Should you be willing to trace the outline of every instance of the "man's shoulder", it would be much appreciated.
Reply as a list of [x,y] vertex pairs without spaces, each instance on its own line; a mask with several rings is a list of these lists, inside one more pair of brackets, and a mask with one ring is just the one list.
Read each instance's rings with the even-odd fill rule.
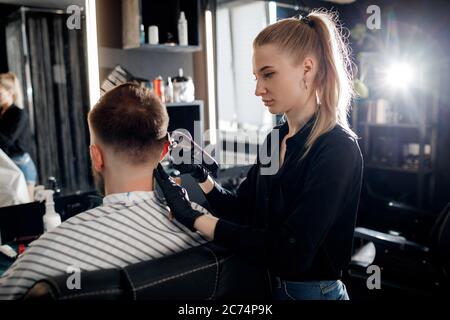
[[76,215],[70,218],[63,222],[64,225],[66,223],[71,224],[77,224],[79,223],[97,219],[105,215],[108,210],[111,210],[106,207],[102,205],[99,206],[88,210],[87,210]]

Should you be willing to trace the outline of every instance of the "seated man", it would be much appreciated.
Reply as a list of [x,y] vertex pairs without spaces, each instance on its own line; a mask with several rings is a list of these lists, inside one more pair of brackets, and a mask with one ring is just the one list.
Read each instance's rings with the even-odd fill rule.
[[[149,90],[130,83],[126,83],[113,89],[102,97],[89,113],[88,120],[91,140],[90,151],[94,175],[97,186],[104,187],[103,205],[73,217],[32,243],[29,248],[6,272],[0,280],[0,299],[19,299],[39,280],[64,274],[71,276],[75,270],[80,270],[81,288],[83,284],[83,271],[122,267],[132,264],[169,255],[207,242],[200,234],[192,232],[171,218],[168,208],[160,197],[154,191],[153,172],[159,161],[167,137],[168,117],[166,109],[161,103]],[[196,210],[207,211],[197,205]]]

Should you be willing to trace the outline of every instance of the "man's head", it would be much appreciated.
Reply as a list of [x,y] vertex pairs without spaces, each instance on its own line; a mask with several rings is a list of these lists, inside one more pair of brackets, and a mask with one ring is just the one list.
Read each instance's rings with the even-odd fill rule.
[[106,179],[108,174],[112,176],[132,176],[133,172],[141,168],[155,168],[161,156],[167,135],[168,117],[166,109],[157,97],[152,94],[150,90],[133,83],[125,83],[104,94],[88,114],[88,118],[91,140],[90,152],[94,175],[97,181],[99,177]]

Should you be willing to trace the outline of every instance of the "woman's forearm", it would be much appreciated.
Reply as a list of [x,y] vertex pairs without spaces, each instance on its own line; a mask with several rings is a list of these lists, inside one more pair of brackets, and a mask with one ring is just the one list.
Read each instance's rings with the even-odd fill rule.
[[214,186],[214,181],[209,175],[207,179],[205,182],[201,183],[199,183],[200,187],[205,194],[207,194],[213,190]]
[[[244,223],[246,218],[246,214],[248,210],[246,210],[246,204],[241,202],[239,198],[236,194],[225,189],[215,182],[211,176],[208,176],[207,181],[198,184],[202,190],[209,205],[211,213],[215,216],[227,220],[238,223]],[[244,194],[245,197],[245,191]]]
[[196,229],[210,241],[214,240],[214,234],[218,219],[218,218],[208,215],[204,215],[199,217],[195,220],[194,227]]

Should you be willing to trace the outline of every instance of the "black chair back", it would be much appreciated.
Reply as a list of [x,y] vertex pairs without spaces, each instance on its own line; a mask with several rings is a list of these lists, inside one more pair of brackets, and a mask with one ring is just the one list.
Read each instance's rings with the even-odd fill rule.
[[67,275],[59,276],[38,282],[28,293],[24,299],[45,299],[68,300],[94,299],[155,300],[227,300],[231,299],[262,300],[267,300],[271,298],[271,283],[269,274],[267,270],[253,265],[240,258],[227,250],[217,246],[212,243],[208,243],[169,256],[128,266],[122,269],[112,269],[84,272],[80,273],[81,289],[70,289],[67,285]]
[[437,262],[436,265],[442,266],[442,270],[447,280],[450,280],[450,203],[448,203],[440,213],[437,218],[433,227],[431,231],[431,238],[433,258]]

